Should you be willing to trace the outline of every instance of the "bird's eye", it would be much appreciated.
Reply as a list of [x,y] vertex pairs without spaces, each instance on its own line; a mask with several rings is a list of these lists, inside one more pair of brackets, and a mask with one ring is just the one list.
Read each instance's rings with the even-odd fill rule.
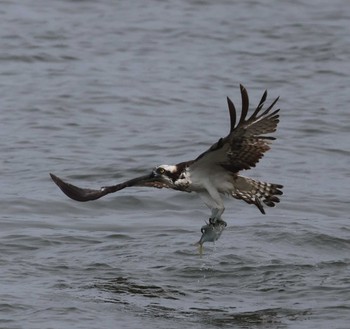
[[159,174],[164,174],[165,173],[165,169],[163,168],[158,168],[158,170],[157,170]]

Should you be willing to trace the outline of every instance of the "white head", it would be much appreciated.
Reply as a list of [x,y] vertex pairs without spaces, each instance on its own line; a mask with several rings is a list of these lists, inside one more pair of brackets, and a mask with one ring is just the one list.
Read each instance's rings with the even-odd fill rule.
[[155,168],[155,170],[172,173],[178,172],[176,171],[178,170],[176,165],[170,165],[162,164],[164,165],[160,165]]
[[188,185],[188,181],[186,179],[185,174],[186,168],[186,163],[182,163],[177,165],[160,165],[154,168],[151,175],[152,179],[159,182],[163,184],[163,187],[174,188],[172,189],[182,190],[187,189]]
[[177,167],[174,165],[159,165],[152,170],[152,172],[151,176],[156,179],[164,183],[170,187],[174,186],[174,180],[176,180],[177,176]]

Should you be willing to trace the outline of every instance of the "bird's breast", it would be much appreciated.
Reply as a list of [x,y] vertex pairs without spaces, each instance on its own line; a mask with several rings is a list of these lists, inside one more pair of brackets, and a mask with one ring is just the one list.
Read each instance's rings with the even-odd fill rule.
[[189,177],[189,181],[191,182],[190,186],[191,190],[196,191],[200,191],[207,190],[208,185],[222,193],[229,193],[234,189],[233,184],[233,177],[231,173],[217,166],[217,170],[206,170],[194,171],[190,173]]

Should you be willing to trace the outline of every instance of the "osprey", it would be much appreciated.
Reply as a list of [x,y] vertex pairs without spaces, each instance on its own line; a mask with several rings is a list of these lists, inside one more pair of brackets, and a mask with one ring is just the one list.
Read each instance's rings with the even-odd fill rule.
[[267,95],[266,90],[255,110],[248,118],[249,100],[246,89],[240,84],[242,103],[241,114],[237,124],[235,106],[227,96],[228,107],[230,116],[230,132],[226,137],[221,138],[206,151],[193,160],[183,162],[173,165],[160,165],[155,167],[150,174],[132,179],[119,184],[103,187],[99,189],[91,189],[81,188],[65,182],[55,175],[50,174],[52,179],[65,194],[72,199],[83,202],[98,199],[108,194],[116,192],[127,187],[140,186],[171,189],[186,192],[197,192],[211,212],[209,223],[201,228],[203,235],[198,243],[201,247],[204,242],[217,240],[226,224],[221,217],[225,209],[222,196],[227,195],[254,205],[265,215],[264,205],[272,207],[280,201],[278,196],[282,194],[282,185],[263,182],[242,176],[238,172],[255,167],[266,151],[270,150],[269,143],[276,138],[266,135],[275,132],[279,119],[279,109],[271,111],[279,98],[276,98],[266,110],[262,111]]

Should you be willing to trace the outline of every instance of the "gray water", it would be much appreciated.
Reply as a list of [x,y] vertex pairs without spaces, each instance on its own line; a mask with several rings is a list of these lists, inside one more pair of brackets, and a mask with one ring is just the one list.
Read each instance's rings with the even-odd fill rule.
[[[0,11],[0,151],[1,155],[0,240],[0,328],[350,328],[350,234],[349,203],[350,5],[347,0],[325,1],[155,1],[72,1],[17,0],[1,2]],[[202,259],[193,245],[199,238],[201,227],[210,214],[196,195],[142,188],[127,189],[90,203],[79,203],[66,198],[49,178],[49,171],[79,186],[96,188],[146,174],[157,164],[172,163],[193,159],[228,132],[229,122],[226,100],[227,95],[240,107],[239,83],[248,89],[252,106],[256,106],[264,90],[269,90],[269,101],[280,95],[281,121],[272,148],[257,167],[245,175],[285,185],[282,202],[264,216],[255,208],[237,200],[226,200],[224,218],[229,226],[216,244],[206,244]]]

